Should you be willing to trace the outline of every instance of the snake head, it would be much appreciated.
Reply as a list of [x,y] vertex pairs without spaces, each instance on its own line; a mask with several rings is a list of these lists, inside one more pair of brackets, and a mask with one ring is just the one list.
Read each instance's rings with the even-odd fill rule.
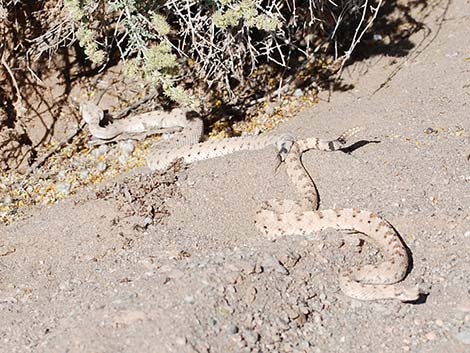
[[104,111],[100,108],[94,103],[90,101],[85,101],[80,103],[80,112],[82,115],[83,121],[84,119],[86,123],[90,125],[98,125],[100,121],[104,118]]

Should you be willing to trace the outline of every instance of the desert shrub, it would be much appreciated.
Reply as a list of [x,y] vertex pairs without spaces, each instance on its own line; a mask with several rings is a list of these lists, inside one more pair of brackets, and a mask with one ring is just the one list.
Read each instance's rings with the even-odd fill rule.
[[61,7],[59,1],[56,6],[60,11],[54,12],[44,32],[33,40],[29,53],[38,57],[58,47],[78,42],[88,59],[98,66],[107,66],[117,51],[118,58],[125,61],[126,71],[129,75],[138,76],[155,85],[161,86],[168,97],[182,104],[188,104],[193,101],[178,83],[190,76],[192,84],[201,84],[206,87],[215,86],[226,89],[230,92],[258,67],[266,63],[285,68],[291,67],[294,59],[300,55],[307,57],[319,56],[329,51],[337,58],[344,54],[348,56],[376,14],[381,1],[357,0],[343,0],[334,2],[330,0],[171,0],[152,1],[132,0],[64,0]]
[[[245,113],[261,97],[275,90],[282,79],[298,77],[297,65],[329,57],[335,59],[348,56],[376,14],[382,0],[166,0],[153,1],[132,0],[0,0],[0,152],[5,160],[17,160],[16,164],[29,164],[35,157],[37,147],[46,142],[53,134],[54,123],[48,126],[42,137],[32,130],[33,118],[42,121],[45,110],[55,121],[71,103],[68,96],[81,77],[93,77],[122,61],[126,75],[136,78],[128,82],[146,83],[146,89],[164,93],[158,97],[163,101],[173,100],[183,105],[202,103],[201,107],[219,107],[219,102]],[[61,74],[64,94],[54,96],[52,101],[52,87],[47,79]],[[318,72],[312,71],[307,74],[315,82]],[[10,167],[0,164],[3,169]]]

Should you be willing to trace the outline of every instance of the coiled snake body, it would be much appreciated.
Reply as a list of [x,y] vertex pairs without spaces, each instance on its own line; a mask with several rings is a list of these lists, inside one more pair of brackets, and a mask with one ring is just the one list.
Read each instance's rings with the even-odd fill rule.
[[141,133],[150,127],[159,131],[177,131],[175,137],[158,145],[156,149],[148,156],[147,163],[151,170],[164,170],[177,159],[181,158],[187,163],[221,156],[243,150],[258,150],[274,144],[281,162],[285,163],[287,173],[301,195],[301,199],[297,201],[287,200],[268,200],[255,215],[255,224],[260,233],[272,240],[284,236],[303,235],[329,228],[352,231],[364,234],[381,249],[385,260],[377,265],[366,265],[341,271],[339,280],[340,288],[346,295],[362,300],[387,299],[397,299],[401,301],[413,301],[419,298],[420,293],[418,287],[406,287],[399,283],[406,276],[409,264],[409,256],[405,246],[398,234],[388,222],[377,214],[357,209],[334,209],[318,210],[318,194],[315,185],[302,164],[301,154],[310,149],[332,152],[340,149],[359,129],[351,129],[334,140],[324,140],[315,138],[297,139],[288,134],[264,134],[257,136],[239,137],[215,141],[198,142],[202,135],[202,121],[198,119],[185,119],[184,111],[178,110],[174,116],[170,113],[147,113],[122,122],[104,127],[98,126],[103,113],[99,108],[91,103],[85,102],[81,107],[83,117],[88,124],[91,132],[96,138],[110,140],[121,134]]

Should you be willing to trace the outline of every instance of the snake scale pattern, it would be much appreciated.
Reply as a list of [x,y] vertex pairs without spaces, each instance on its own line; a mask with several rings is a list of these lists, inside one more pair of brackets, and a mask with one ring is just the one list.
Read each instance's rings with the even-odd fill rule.
[[316,138],[298,139],[291,135],[266,133],[258,136],[246,136],[214,141],[199,142],[202,136],[202,119],[188,119],[182,109],[170,113],[154,112],[139,115],[101,128],[100,123],[104,115],[103,111],[92,103],[86,102],[81,105],[82,118],[87,122],[91,133],[97,139],[112,141],[121,134],[127,137],[153,130],[153,132],[174,132],[174,137],[158,144],[152,153],[148,156],[147,163],[150,169],[163,171],[177,159],[182,159],[187,163],[218,157],[244,150],[257,150],[275,145],[280,162],[285,163],[287,173],[301,196],[300,200],[267,200],[255,216],[255,225],[259,232],[269,239],[274,240],[284,236],[307,235],[328,228],[351,231],[363,234],[382,251],[383,261],[376,265],[369,264],[344,270],[340,273],[339,280],[340,289],[347,295],[360,300],[395,299],[405,302],[418,300],[421,292],[417,286],[404,286],[401,282],[407,274],[410,260],[405,244],[393,227],[379,215],[367,211],[355,209],[334,209],[318,210],[319,204],[316,186],[301,162],[301,157],[304,152],[312,149],[330,152],[340,149],[359,129],[351,129],[334,140],[324,140]]

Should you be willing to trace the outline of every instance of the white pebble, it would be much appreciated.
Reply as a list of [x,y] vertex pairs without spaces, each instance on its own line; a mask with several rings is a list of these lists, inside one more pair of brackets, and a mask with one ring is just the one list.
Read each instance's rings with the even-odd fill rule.
[[13,201],[12,197],[10,195],[6,195],[3,199],[2,202],[4,205],[8,205],[12,203]]
[[186,337],[178,337],[175,339],[175,343],[180,346],[182,346],[186,345],[187,341]]
[[62,193],[66,195],[69,194],[70,190],[70,183],[63,182],[65,183],[60,183],[56,184],[55,188],[58,193]]
[[135,148],[134,143],[132,140],[127,140],[129,141],[123,141],[119,144],[121,149],[123,153],[129,155],[133,152]]
[[378,34],[374,34],[373,37],[374,41],[383,41],[383,39],[382,35]]
[[86,179],[88,177],[89,173],[90,172],[86,169],[84,168],[80,170],[79,175],[81,179]]
[[104,155],[108,152],[109,148],[107,145],[102,145],[92,151],[91,154],[94,158],[96,158],[100,156]]
[[265,109],[266,114],[269,115],[273,114],[275,112],[276,106],[275,108],[274,104],[269,104]]
[[184,299],[185,302],[189,304],[193,304],[194,302],[195,301],[193,296],[186,296]]
[[99,151],[100,155],[102,155],[106,154],[109,150],[109,149],[108,145],[104,144],[102,146],[101,144],[97,150]]
[[227,329],[227,332],[232,335],[238,333],[239,329],[236,325],[230,324]]
[[294,96],[300,98],[298,97],[302,97],[304,95],[302,89],[299,88],[294,91]]
[[96,165],[96,171],[100,173],[105,171],[107,168],[107,164],[103,161],[99,161]]

